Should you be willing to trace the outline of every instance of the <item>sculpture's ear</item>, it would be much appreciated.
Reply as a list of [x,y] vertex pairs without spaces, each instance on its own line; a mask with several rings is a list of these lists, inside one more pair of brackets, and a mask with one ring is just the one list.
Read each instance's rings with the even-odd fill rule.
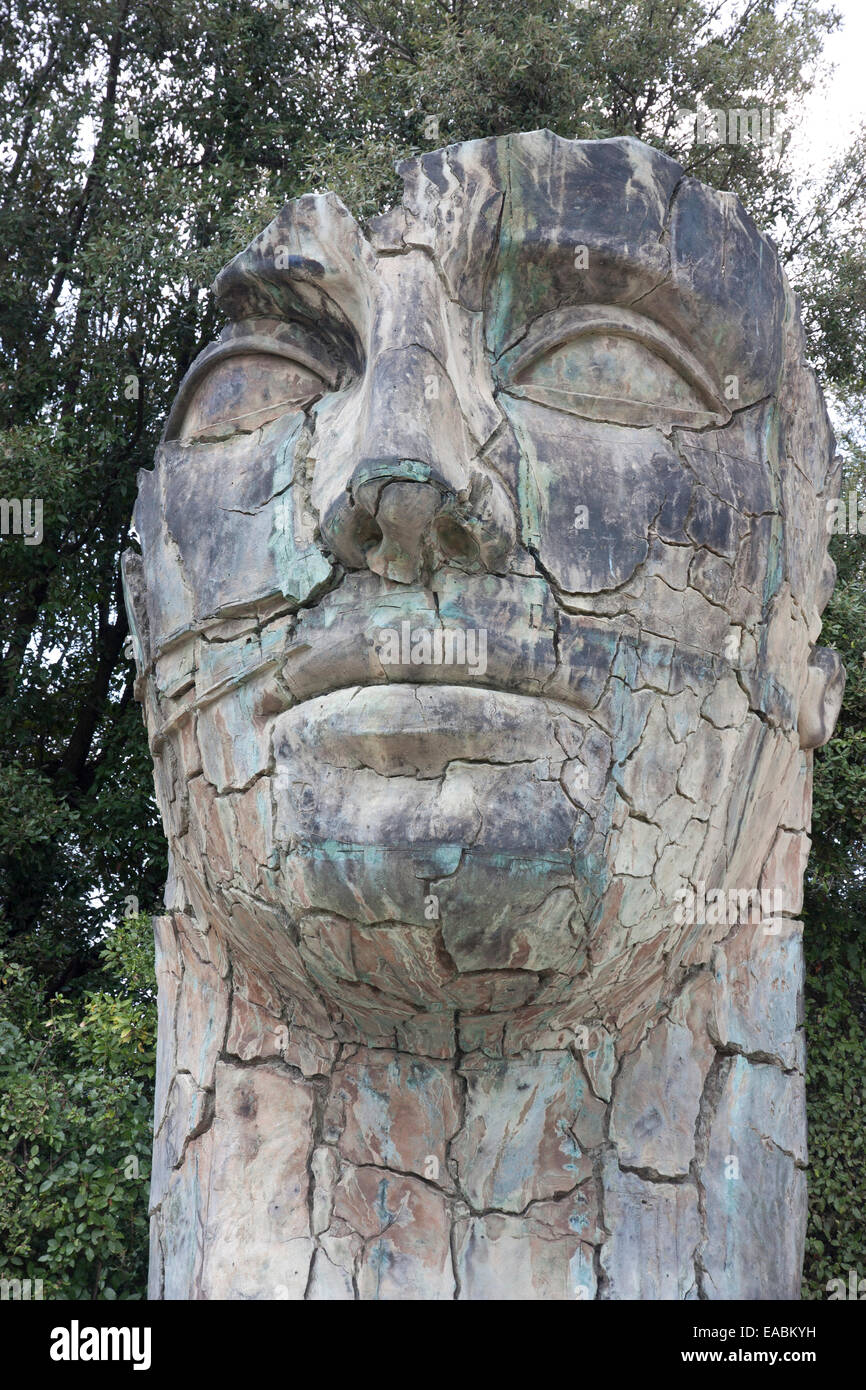
[[132,645],[132,654],[135,658],[138,676],[148,668],[151,659],[148,615],[142,557],[136,552],[129,550],[122,553],[121,564],[124,597]]
[[833,733],[841,707],[845,684],[845,669],[837,652],[828,648],[814,647],[808,665],[806,684],[801,697],[798,724],[801,749],[814,749],[826,743]]

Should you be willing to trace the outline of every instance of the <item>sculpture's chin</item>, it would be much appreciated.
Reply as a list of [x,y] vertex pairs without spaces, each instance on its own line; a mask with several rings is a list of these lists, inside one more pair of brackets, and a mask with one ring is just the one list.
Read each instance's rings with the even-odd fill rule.
[[276,839],[287,848],[284,890],[320,972],[323,968],[322,921],[346,923],[354,959],[388,940],[394,972],[413,975],[420,987],[433,970],[427,1006],[443,984],[437,960],[449,977],[474,971],[557,971],[571,976],[582,967],[587,910],[582,859],[604,796],[606,767],[583,746],[588,729],[550,701],[468,687],[399,685],[350,689],[307,702],[277,719]]
[[426,954],[430,940],[443,950],[457,972],[492,969],[571,970],[583,947],[585,923],[574,885],[570,856],[563,854],[509,854],[439,842],[407,851],[386,846],[354,846],[332,842],[300,847],[287,858],[291,910],[297,914],[303,936],[311,921],[334,918],[350,926],[352,936],[402,938]]

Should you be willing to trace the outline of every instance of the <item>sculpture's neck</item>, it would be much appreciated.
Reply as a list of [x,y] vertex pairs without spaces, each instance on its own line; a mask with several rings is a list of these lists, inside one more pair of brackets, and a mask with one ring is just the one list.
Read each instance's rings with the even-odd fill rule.
[[804,1117],[802,1040],[797,1014],[802,964],[799,923],[769,938],[759,926],[740,926],[691,977],[665,1014],[628,1053],[597,1045],[541,1050],[503,1059],[479,1052],[441,1058],[293,1036],[273,1010],[273,1000],[226,960],[212,932],[202,935],[188,917],[159,918],[157,940],[160,1021],[152,1205],[151,1297],[173,1298],[405,1299],[792,1298],[798,1295],[803,1231],[778,1220],[778,1210],[803,1210]]

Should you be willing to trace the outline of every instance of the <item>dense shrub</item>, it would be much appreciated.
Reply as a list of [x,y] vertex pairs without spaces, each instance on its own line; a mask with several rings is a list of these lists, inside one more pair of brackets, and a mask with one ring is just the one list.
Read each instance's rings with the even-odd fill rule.
[[44,1298],[142,1298],[147,1260],[147,1194],[150,1166],[155,1030],[155,1010],[150,921],[139,915],[122,921],[102,950],[107,988],[86,994],[75,1009],[56,998],[47,1009],[29,968],[0,959],[0,1278],[43,1281]]

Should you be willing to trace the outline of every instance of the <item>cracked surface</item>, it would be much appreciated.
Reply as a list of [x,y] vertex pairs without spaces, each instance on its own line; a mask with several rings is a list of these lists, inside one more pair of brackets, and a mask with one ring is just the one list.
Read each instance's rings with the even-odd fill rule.
[[169,1298],[452,1299],[795,1298],[805,1215],[801,907],[811,805],[811,749],[832,730],[839,664],[815,645],[833,576],[826,559],[825,502],[840,485],[823,399],[808,367],[796,307],[773,252],[736,201],[693,182],[671,161],[633,140],[573,142],[537,132],[452,147],[404,165],[405,201],[363,233],[334,196],[298,198],[219,276],[215,289],[231,323],[183,382],[152,472],[141,474],[136,520],[143,554],[124,557],[127,601],[171,869],[157,935],[159,1043],[152,1206],[151,1296]]

